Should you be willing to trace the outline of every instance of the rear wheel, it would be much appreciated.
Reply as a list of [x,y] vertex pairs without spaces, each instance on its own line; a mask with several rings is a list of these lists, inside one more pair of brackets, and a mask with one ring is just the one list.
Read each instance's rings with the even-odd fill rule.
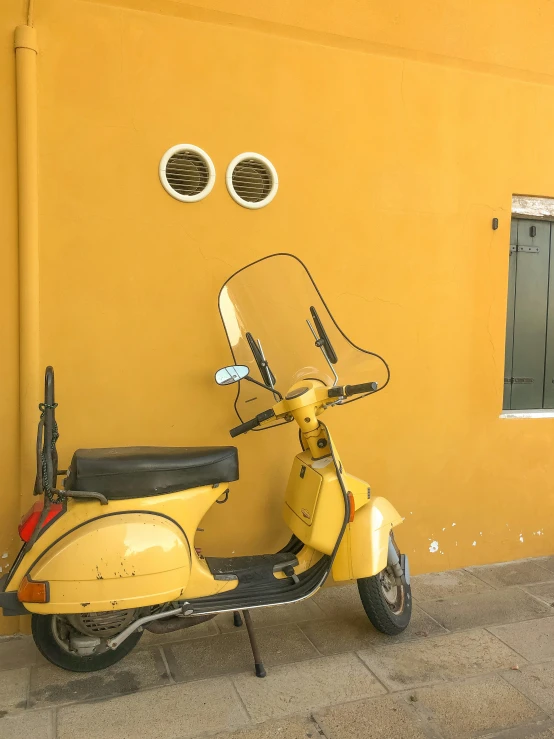
[[412,604],[411,589],[403,577],[397,580],[391,568],[387,567],[375,576],[358,579],[357,584],[363,607],[370,621],[376,629],[387,635],[396,635],[405,630],[411,619]]
[[35,643],[42,655],[53,664],[66,670],[78,672],[90,672],[104,669],[116,663],[128,654],[140,640],[143,631],[135,631],[114,651],[107,646],[108,639],[124,630],[138,615],[135,610],[124,611],[104,612],[74,615],[44,615],[32,614],[32,632]]

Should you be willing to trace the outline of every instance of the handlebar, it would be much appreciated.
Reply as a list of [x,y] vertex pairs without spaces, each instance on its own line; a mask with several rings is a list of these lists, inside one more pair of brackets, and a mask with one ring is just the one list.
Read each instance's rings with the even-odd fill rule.
[[371,393],[376,391],[379,385],[375,382],[360,383],[362,384],[353,385],[339,386],[329,389],[328,393],[328,397],[348,397],[357,394]]
[[264,421],[275,416],[273,409],[269,409],[259,414],[254,418],[231,429],[230,432],[230,436],[234,438],[253,429],[258,426]]
[[[377,382],[368,382],[355,385],[337,386],[328,390],[328,397],[348,397],[357,394],[365,394],[375,392],[378,388]],[[269,409],[260,413],[256,417],[233,428],[229,432],[231,437],[234,438],[255,428],[265,421],[275,416],[273,409]]]
[[235,427],[230,430],[230,436],[233,438],[250,430],[251,430],[260,424],[258,422],[257,418],[251,419],[251,420],[239,425],[240,426]]

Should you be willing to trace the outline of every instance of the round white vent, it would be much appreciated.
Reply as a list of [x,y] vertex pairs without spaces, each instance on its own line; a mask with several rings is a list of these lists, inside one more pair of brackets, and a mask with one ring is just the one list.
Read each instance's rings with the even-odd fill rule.
[[232,160],[227,169],[226,182],[228,190],[232,198],[243,207],[254,209],[263,207],[270,203],[276,195],[278,187],[278,175],[272,163],[262,155],[251,152],[247,152],[239,155]]
[[196,202],[206,197],[211,191],[215,182],[215,170],[212,160],[202,149],[193,145],[185,144],[180,144],[171,148],[165,153],[160,162],[159,173],[162,185],[171,196],[183,202]]

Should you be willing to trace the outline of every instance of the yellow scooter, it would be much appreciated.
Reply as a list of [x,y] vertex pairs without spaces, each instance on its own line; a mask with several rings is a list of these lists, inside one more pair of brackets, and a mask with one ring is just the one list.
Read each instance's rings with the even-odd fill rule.
[[[249,610],[300,601],[316,593],[331,572],[335,581],[357,580],[363,606],[372,624],[385,634],[397,634],[407,627],[412,612],[408,558],[399,552],[391,530],[403,520],[387,499],[373,495],[367,483],[347,473],[321,415],[331,407],[341,407],[381,390],[390,375],[383,359],[354,345],[339,328],[305,266],[295,256],[277,253],[235,272],[219,293],[219,308],[235,364],[217,371],[215,379],[219,385],[238,384],[235,408],[241,424],[230,431],[232,437],[251,431],[259,433],[293,422],[298,426],[302,451],[294,457],[283,503],[284,520],[293,535],[286,546],[277,553],[226,558],[204,557],[194,546],[195,535],[210,506],[227,501],[230,483],[238,479],[238,456],[236,447],[178,448],[136,447],[76,450],[67,471],[57,470],[54,376],[51,366],[46,370],[45,395],[37,438],[37,473],[35,492],[40,498],[22,520],[19,531],[24,544],[10,572],[0,579],[0,605],[5,615],[32,614],[32,631],[37,647],[50,662],[71,671],[95,671],[116,663],[136,645],[145,629],[163,633],[191,626],[226,611],[234,612],[236,626],[244,615],[253,650],[257,676],[266,675],[257,647]],[[354,384],[338,385],[338,372]],[[64,486],[56,487],[56,478],[65,473]]]

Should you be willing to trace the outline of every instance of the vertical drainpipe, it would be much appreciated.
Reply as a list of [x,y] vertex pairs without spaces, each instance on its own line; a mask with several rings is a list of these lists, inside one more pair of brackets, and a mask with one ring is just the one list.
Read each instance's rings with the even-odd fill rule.
[[30,3],[28,25],[18,26],[15,30],[16,106],[17,120],[18,213],[19,295],[19,486],[22,508],[27,507],[32,488],[34,461],[33,437],[36,420],[36,406],[40,399],[39,348],[39,260],[38,237],[38,137],[37,114],[37,58],[38,50],[36,29],[32,27]]

